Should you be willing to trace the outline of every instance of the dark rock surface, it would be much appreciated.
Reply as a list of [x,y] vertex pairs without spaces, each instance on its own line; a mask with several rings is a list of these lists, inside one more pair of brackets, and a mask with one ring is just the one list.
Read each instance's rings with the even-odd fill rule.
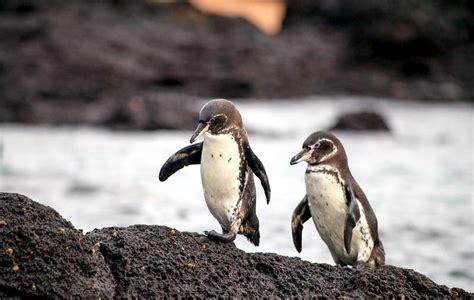
[[420,298],[433,297],[437,298],[454,297],[470,298],[474,296],[463,290],[438,285],[425,276],[414,271],[390,266],[385,266],[373,272],[311,263],[292,257],[287,257],[269,253],[246,253],[229,244],[216,243],[199,234],[182,232],[163,226],[138,225],[125,228],[111,228],[97,229],[84,235],[53,210],[18,194],[1,193],[0,198],[0,243],[3,247],[0,257],[0,296],[41,297],[63,297],[77,295],[88,298],[97,297],[144,297],[159,296],[184,297],[188,296],[203,297],[229,296],[242,297],[276,297],[287,298],[292,296],[363,297],[375,296]]
[[330,130],[340,130],[363,131],[391,131],[384,117],[380,114],[375,112],[367,111],[362,111],[360,112],[355,112],[345,113],[339,116],[336,121],[334,125],[330,127]]
[[104,258],[98,251],[98,246],[94,245],[91,240],[85,239],[81,231],[76,230],[71,223],[65,220],[54,210],[33,201],[19,194],[0,193],[0,297],[11,296],[19,296],[25,298],[37,296],[61,297],[68,296],[78,296],[89,298],[103,297],[114,293],[114,279]]
[[[183,110],[183,104],[199,98],[282,98],[321,94],[353,94],[408,99],[454,101],[474,99],[473,63],[474,9],[465,1],[416,1],[412,2],[313,0],[289,1],[288,11],[282,32],[274,36],[267,36],[242,19],[220,17],[201,13],[184,1],[132,1],[110,0],[105,1],[5,0],[0,2],[0,122],[107,125],[112,127],[149,130],[163,128],[190,128],[188,103]],[[129,109],[136,99],[140,99],[146,109]],[[176,122],[172,117],[183,118]]]

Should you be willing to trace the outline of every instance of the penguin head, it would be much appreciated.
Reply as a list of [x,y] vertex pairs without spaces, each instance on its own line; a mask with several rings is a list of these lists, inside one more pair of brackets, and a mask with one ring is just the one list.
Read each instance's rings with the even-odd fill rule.
[[242,127],[242,120],[240,114],[234,104],[230,101],[223,99],[215,99],[206,103],[202,108],[199,114],[199,123],[195,131],[191,137],[190,142],[192,143],[205,133],[208,132],[212,134],[219,134],[233,127]]
[[306,161],[310,165],[316,165],[318,164],[336,162],[342,164],[347,164],[347,157],[342,144],[336,136],[328,132],[320,131],[311,134],[304,142],[301,151],[291,159],[290,164],[293,165],[303,161]]

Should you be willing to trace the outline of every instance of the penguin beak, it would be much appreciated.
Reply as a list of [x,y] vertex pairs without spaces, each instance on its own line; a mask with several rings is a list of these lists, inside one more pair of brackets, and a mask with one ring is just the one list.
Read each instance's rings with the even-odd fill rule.
[[190,139],[190,143],[194,143],[198,138],[206,132],[207,132],[209,128],[209,124],[200,122],[197,127],[196,129],[192,135]]
[[309,149],[304,149],[301,151],[292,158],[290,162],[290,165],[293,165],[299,163],[303,161],[307,161],[310,159],[312,151]]

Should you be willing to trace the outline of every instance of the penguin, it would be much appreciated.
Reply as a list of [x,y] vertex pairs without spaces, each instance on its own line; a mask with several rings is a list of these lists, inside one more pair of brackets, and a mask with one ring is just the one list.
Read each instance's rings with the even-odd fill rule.
[[322,239],[327,245],[335,263],[342,266],[352,265],[358,269],[363,268],[373,269],[385,264],[385,254],[383,245],[378,235],[378,228],[376,216],[364,193],[352,175],[349,168],[346,153],[342,144],[336,136],[328,132],[319,131],[311,134],[303,143],[303,149],[290,160],[291,165],[304,161],[308,164],[305,174],[306,194],[293,212],[291,223],[293,242],[297,251],[301,253],[302,245],[302,236],[303,224],[311,217]]
[[[159,180],[164,181],[178,170],[188,165],[201,164],[201,178],[205,201],[210,212],[219,223],[222,229],[222,234],[213,230],[203,232],[211,239],[224,242],[231,242],[235,240],[237,234],[243,234],[253,245],[258,246],[260,241],[259,222],[256,212],[256,190],[254,180],[254,173],[260,180],[266,197],[267,205],[270,201],[271,191],[267,174],[262,163],[252,150],[250,146],[240,113],[232,102],[224,99],[215,99],[206,103],[202,108],[199,114],[199,122],[197,127],[190,139],[191,145],[184,148],[175,153],[165,162],[160,171]],[[192,144],[202,136],[203,142]]]

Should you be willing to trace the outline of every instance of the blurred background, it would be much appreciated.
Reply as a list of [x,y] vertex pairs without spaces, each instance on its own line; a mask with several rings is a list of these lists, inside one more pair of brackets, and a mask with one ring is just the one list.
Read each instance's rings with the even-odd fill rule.
[[65,1],[2,0],[0,8],[0,191],[21,193],[54,208],[77,227],[87,232],[95,228],[136,224],[160,224],[187,231],[218,229],[219,225],[208,211],[203,197],[198,166],[186,167],[162,184],[157,177],[161,164],[174,152],[187,145],[201,105],[213,98],[228,98],[236,103],[243,117],[253,149],[267,169],[273,194],[270,206],[265,205],[263,192],[258,184],[258,213],[261,225],[262,245],[256,249],[240,236],[235,244],[246,251],[262,251],[300,257],[310,261],[334,264],[329,253],[310,221],[305,227],[302,253],[298,254],[291,243],[290,214],[304,195],[304,165],[290,166],[289,159],[300,150],[302,142],[312,131],[330,129],[340,137],[347,151],[352,172],[365,192],[378,217],[380,234],[386,250],[387,263],[420,271],[438,283],[474,290],[474,105],[474,2],[469,0],[394,1],[382,0],[291,0],[206,0],[172,1],[140,0]]

